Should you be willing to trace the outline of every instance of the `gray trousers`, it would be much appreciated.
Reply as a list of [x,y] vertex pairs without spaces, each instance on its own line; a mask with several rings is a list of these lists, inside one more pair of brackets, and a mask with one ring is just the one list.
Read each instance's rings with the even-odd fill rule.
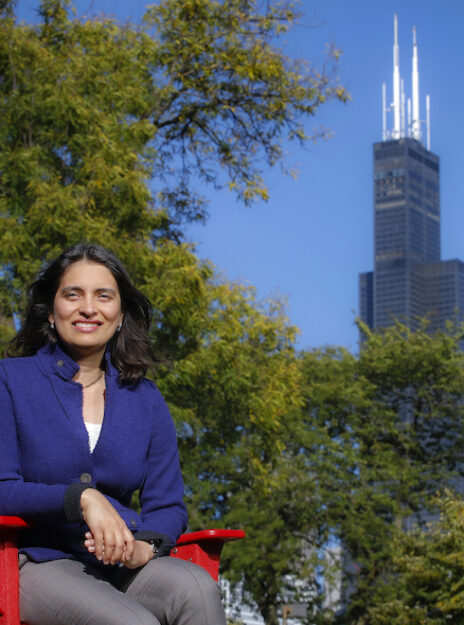
[[205,570],[194,564],[170,557],[164,557],[153,560],[135,573],[123,568],[114,575],[107,575],[98,569],[74,560],[63,559],[49,562],[37,563],[20,556],[20,606],[21,620],[31,625],[226,625],[219,587]]

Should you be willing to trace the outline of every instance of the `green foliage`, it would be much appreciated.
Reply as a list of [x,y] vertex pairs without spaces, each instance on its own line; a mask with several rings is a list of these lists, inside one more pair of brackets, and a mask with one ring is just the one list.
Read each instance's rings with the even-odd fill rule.
[[192,523],[201,526],[215,518],[223,517],[235,492],[252,487],[266,492],[274,486],[272,469],[283,448],[289,412],[299,405],[298,383],[299,376],[293,353],[294,329],[289,326],[280,307],[273,303],[266,306],[257,302],[253,291],[240,286],[211,283],[208,289],[208,311],[203,316],[196,347],[189,355],[178,361],[159,381],[164,393],[171,401],[180,432],[180,443],[191,501]]
[[[253,1],[231,0],[216,3],[209,0],[172,0],[155,6],[148,12],[147,24],[154,25],[159,35],[158,59],[164,70],[163,81],[166,85],[163,101],[164,109],[155,122],[167,144],[182,139],[182,153],[186,166],[184,173],[190,173],[192,164],[205,180],[217,181],[217,163],[228,173],[229,185],[247,203],[257,198],[267,198],[267,190],[256,165],[262,157],[271,166],[282,159],[281,135],[300,140],[307,139],[301,116],[313,115],[319,105],[328,99],[335,98],[345,101],[349,95],[334,79],[333,73],[324,74],[310,69],[309,65],[286,58],[274,45],[277,37],[288,30],[298,16],[290,3],[267,4],[265,13],[260,13],[259,3]],[[336,52],[331,52],[331,60],[336,61]]]
[[[8,343],[13,337],[15,333],[10,319],[6,322],[0,323],[0,348],[7,345]],[[2,349],[0,349],[0,358],[3,357]]]
[[257,602],[263,614],[278,601],[286,575],[306,566],[299,552],[300,546],[307,541],[306,530],[310,525],[296,513],[308,510],[305,501],[292,503],[293,485],[303,471],[292,458],[293,432],[297,426],[302,406],[300,369],[293,348],[295,330],[288,323],[281,305],[275,302],[259,303],[253,290],[237,285],[219,283],[213,280],[206,287],[205,306],[194,325],[196,333],[184,337],[191,351],[162,372],[158,382],[170,405],[177,426],[191,529],[198,529],[214,525],[246,528],[247,537],[243,544],[224,549],[223,565],[233,582],[244,582],[245,593]]
[[[224,557],[225,574],[234,582],[244,583],[244,599],[256,602],[267,624],[276,624],[281,603],[306,602],[312,624],[344,623],[378,625],[373,608],[387,576],[395,570],[396,545],[413,518],[418,523],[435,510],[434,492],[460,474],[463,441],[461,388],[464,369],[459,330],[429,336],[425,327],[413,333],[399,324],[379,334],[370,333],[357,357],[342,349],[330,348],[296,355],[292,349],[293,335],[278,309],[273,316],[260,310],[251,293],[238,288],[229,291],[221,287],[211,298],[211,315],[196,349],[160,382],[169,397],[179,426],[184,470],[192,489],[188,494],[194,528],[216,523],[246,528],[246,544],[229,548]],[[341,602],[327,605],[328,596],[338,586],[342,593]],[[343,557],[333,549],[334,540],[343,547]]]
[[462,329],[456,328],[430,335],[425,324],[414,333],[399,323],[381,333],[366,332],[366,340],[357,360],[356,377],[363,390],[366,404],[350,422],[350,428],[356,435],[356,450],[359,455],[356,474],[358,485],[350,497],[352,504],[347,520],[342,527],[342,538],[357,569],[355,587],[350,597],[348,613],[352,623],[377,624],[368,610],[374,591],[393,566],[392,561],[396,543],[411,524],[425,522],[435,510],[435,492],[451,485],[462,475],[462,456],[464,439],[462,391],[464,379],[464,357],[460,345]]
[[[363,438],[362,443],[366,454],[375,451],[375,445],[388,445],[403,462],[404,485],[395,481],[396,496],[399,505],[406,506],[406,514],[410,511],[418,513],[424,504],[422,497],[430,497],[450,476],[461,470],[461,460],[464,449],[462,390],[464,383],[464,359],[460,343],[462,332],[459,328],[430,335],[425,324],[416,333],[399,324],[380,334],[371,334],[359,358],[359,372],[363,379],[372,405],[369,416],[371,428]],[[413,491],[406,480],[414,480]]]
[[44,262],[65,247],[83,239],[103,243],[130,259],[161,238],[179,238],[184,221],[205,218],[205,204],[193,189],[193,179],[217,185],[225,181],[245,203],[268,196],[259,171],[262,164],[274,164],[282,159],[281,142],[288,137],[304,140],[303,122],[328,98],[346,100],[347,95],[332,73],[323,75],[287,58],[273,45],[278,33],[291,25],[296,16],[291,6],[270,5],[265,15],[260,13],[257,3],[235,0],[219,3],[208,0],[165,0],[148,11],[141,26],[122,25],[107,18],[86,21],[70,18],[68,0],[42,0],[39,13],[43,21],[36,26],[14,23],[12,1],[0,6],[0,218],[0,266],[9,268],[2,278],[2,309],[8,317],[21,300],[21,292]]
[[438,500],[440,519],[430,523],[426,529],[417,528],[408,533],[400,534],[394,544],[393,566],[377,589],[369,611],[373,623],[379,625],[459,625],[464,620],[464,503],[448,493]]
[[[335,562],[335,571],[326,557],[326,580],[341,567],[343,580],[341,603],[327,607],[321,595],[307,598],[312,622],[378,625],[371,609],[374,595],[394,568],[393,557],[398,542],[413,519],[417,524],[428,518],[435,508],[434,496],[437,489],[453,483],[462,472],[462,446],[464,442],[462,397],[464,362],[460,344],[462,329],[456,328],[430,336],[425,325],[414,333],[399,324],[382,332],[374,333],[363,327],[366,339],[357,357],[341,349],[326,349],[302,354],[301,362],[304,387],[305,407],[294,448],[303,457],[308,476],[296,485],[298,491],[311,493],[312,531],[308,534],[314,549],[330,554],[331,539],[335,536],[343,550],[344,563]],[[308,478],[316,483],[311,492]]]

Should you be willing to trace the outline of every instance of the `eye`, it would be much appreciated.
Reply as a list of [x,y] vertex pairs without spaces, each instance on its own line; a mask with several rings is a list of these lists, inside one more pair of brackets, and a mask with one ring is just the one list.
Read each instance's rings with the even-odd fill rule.
[[65,298],[70,299],[75,299],[79,297],[79,293],[75,291],[69,291],[65,293]]

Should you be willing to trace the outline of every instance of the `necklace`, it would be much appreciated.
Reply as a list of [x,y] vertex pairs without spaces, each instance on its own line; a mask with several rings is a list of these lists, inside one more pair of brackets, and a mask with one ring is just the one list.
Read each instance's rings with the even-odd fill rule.
[[85,385],[82,385],[84,390],[85,389],[88,388],[94,385],[101,379],[104,374],[104,371],[101,371],[101,372],[95,380]]

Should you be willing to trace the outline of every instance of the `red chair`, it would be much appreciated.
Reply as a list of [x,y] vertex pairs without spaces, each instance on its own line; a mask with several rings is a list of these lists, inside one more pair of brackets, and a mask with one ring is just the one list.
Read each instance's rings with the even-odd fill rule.
[[[19,517],[7,516],[0,516],[0,625],[20,625],[19,604],[19,584],[17,538],[17,530],[28,527],[28,523]],[[217,582],[218,576],[220,554],[224,543],[244,538],[245,534],[244,530],[218,529],[209,529],[181,535],[170,556],[191,561],[205,568]]]

